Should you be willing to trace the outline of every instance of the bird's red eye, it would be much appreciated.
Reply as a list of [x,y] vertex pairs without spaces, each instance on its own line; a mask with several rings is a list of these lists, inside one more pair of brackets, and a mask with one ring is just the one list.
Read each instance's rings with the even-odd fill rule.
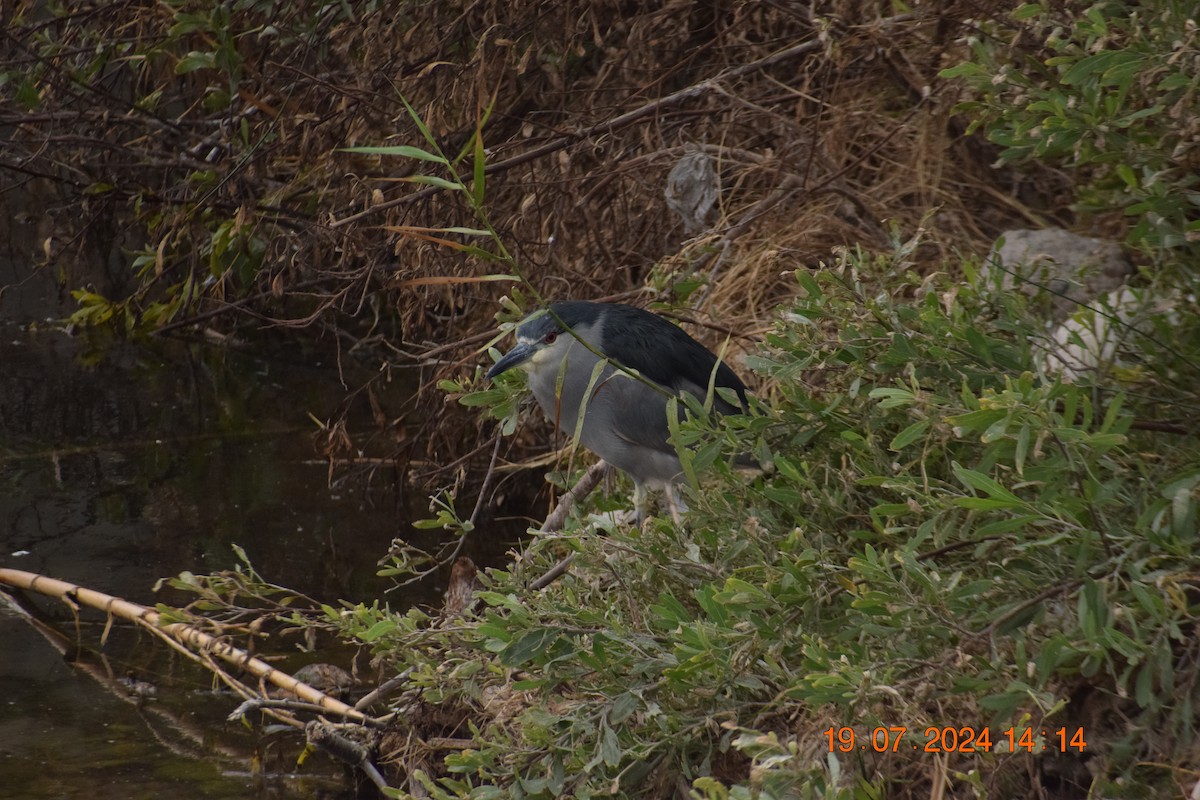
[[548,345],[554,343],[559,333],[552,331],[545,335],[543,339],[544,343]]

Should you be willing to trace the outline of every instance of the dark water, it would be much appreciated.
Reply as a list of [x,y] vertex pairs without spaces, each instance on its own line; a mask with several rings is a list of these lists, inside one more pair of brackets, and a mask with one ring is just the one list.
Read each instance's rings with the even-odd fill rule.
[[[419,541],[409,523],[428,509],[425,496],[389,479],[386,468],[369,480],[339,473],[334,488],[314,446],[315,422],[335,416],[347,397],[330,353],[269,332],[239,347],[173,342],[95,346],[44,322],[71,310],[48,271],[34,268],[37,241],[10,219],[0,259],[0,286],[10,287],[0,299],[0,566],[40,573],[149,605],[164,600],[152,591],[156,579],[185,571],[204,573],[235,567],[234,544],[243,548],[264,578],[326,601],[384,599],[394,607],[438,602],[442,586],[434,579],[401,595],[384,593],[391,584],[375,576],[378,561],[396,535]],[[223,719],[240,701],[216,692],[208,674],[144,634],[120,631],[100,645],[104,616],[85,611],[78,632],[63,603],[38,601],[52,625],[40,630],[0,604],[0,800],[55,798],[302,798],[346,796],[348,783],[340,766],[318,755],[297,772],[294,761],[304,744],[294,735],[269,736]],[[158,699],[140,708],[126,697],[119,683],[128,673],[158,686]],[[412,388],[395,381],[377,396],[385,409],[399,410]],[[346,661],[346,652],[296,657],[283,666],[295,669],[307,660]],[[369,426],[369,409],[351,407],[350,425]],[[252,775],[256,750],[264,772]]]
[[94,354],[59,332],[45,332],[0,342],[0,487],[0,542],[7,566],[46,574],[140,601],[150,601],[153,577],[228,568],[233,564],[231,545],[243,546],[253,562],[272,581],[324,597],[369,598],[387,587],[374,577],[374,565],[394,535],[403,531],[411,514],[394,491],[353,484],[329,489],[327,467],[315,454],[312,415],[324,420],[336,410],[345,391],[318,359],[307,363],[191,344],[149,349],[121,344]]

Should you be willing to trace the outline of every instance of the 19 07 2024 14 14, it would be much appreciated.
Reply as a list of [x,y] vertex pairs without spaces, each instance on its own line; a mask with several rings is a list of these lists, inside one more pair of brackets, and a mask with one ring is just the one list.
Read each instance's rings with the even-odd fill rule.
[[845,752],[872,750],[876,752],[899,752],[904,749],[934,753],[1017,752],[1072,751],[1083,752],[1087,747],[1084,729],[1080,727],[1060,727],[1056,729],[1018,728],[993,729],[986,727],[927,726],[920,735],[906,726],[877,726],[871,730],[859,732],[851,727],[831,727],[824,731],[830,752]]

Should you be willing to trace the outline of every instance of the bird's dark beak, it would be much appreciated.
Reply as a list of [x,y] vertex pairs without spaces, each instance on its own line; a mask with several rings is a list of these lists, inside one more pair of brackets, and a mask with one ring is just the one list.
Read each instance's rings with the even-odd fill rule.
[[534,345],[527,343],[519,343],[505,355],[488,371],[486,377],[492,379],[529,359],[535,351]]

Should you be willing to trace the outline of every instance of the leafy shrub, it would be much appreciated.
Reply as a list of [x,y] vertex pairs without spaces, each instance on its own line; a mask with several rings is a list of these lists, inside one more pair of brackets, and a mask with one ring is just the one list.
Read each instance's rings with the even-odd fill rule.
[[[489,572],[480,610],[448,627],[431,626],[421,610],[399,618],[365,607],[330,614],[330,620],[399,669],[409,669],[425,700],[471,708],[477,729],[474,748],[450,755],[425,785],[437,797],[549,796],[664,796],[680,786],[710,798],[928,796],[931,784],[945,780],[979,796],[1017,796],[1031,791],[1029,776],[1053,771],[1062,785],[1113,793],[1121,785],[1167,785],[1191,748],[1198,665],[1193,656],[1200,491],[1200,450],[1194,436],[1139,431],[1139,398],[1062,383],[1038,373],[1021,295],[920,277],[910,269],[914,240],[884,259],[848,252],[820,273],[796,272],[798,299],[784,310],[752,367],[770,379],[757,415],[726,419],[715,429],[689,422],[678,435],[694,445],[684,456],[715,465],[682,530],[664,521],[603,532],[579,515],[560,534],[536,536],[510,567]],[[943,773],[923,749],[928,729],[989,729],[989,752],[950,752]],[[752,449],[775,468],[750,482],[724,467],[728,455]],[[540,591],[527,587],[567,553],[575,556],[570,573]],[[1194,320],[1180,329],[1179,348],[1195,358],[1200,340]],[[885,753],[863,745],[878,728],[889,738]],[[856,731],[857,744],[843,752],[842,727]]]
[[1078,208],[1090,212],[1120,209],[1131,217],[1130,242],[1150,249],[1189,247],[1194,253],[1200,240],[1200,205],[1195,194],[1200,176],[1200,148],[1196,94],[1200,81],[1195,3],[1178,0],[1152,0],[1134,5],[1108,0],[1100,2],[1025,3],[1015,11],[1009,23],[986,22],[970,40],[972,59],[941,74],[965,79],[974,95],[958,108],[971,114],[990,140],[1001,146],[1000,161],[1012,163],[1046,160],[1079,170],[1077,192]]

